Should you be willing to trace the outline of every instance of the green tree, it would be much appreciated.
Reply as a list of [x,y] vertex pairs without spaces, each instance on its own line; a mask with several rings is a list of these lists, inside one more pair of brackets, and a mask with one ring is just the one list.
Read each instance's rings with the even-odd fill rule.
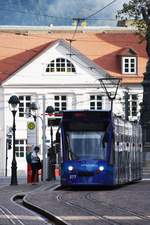
[[146,72],[144,73],[143,86],[143,103],[140,105],[142,106],[141,113],[141,123],[143,132],[143,144],[144,158],[144,162],[148,161],[150,165],[150,158],[148,154],[150,151],[149,146],[146,145],[146,143],[150,143],[150,115],[149,117],[150,111],[150,0],[129,0],[129,2],[123,4],[123,8],[122,9],[118,11],[118,15],[116,15],[122,19],[133,19],[133,24],[137,27],[138,31],[138,32],[146,41],[146,50],[148,57],[148,59],[146,67]]
[[124,3],[122,9],[118,11],[117,17],[119,17],[122,19],[133,19],[134,22],[133,23],[138,29],[139,33],[144,37],[145,37],[147,45],[146,46],[146,50],[150,61],[150,0],[131,0],[127,3]]

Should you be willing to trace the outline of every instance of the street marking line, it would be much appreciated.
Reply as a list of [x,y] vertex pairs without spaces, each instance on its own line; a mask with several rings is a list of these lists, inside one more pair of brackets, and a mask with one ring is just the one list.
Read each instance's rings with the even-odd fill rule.
[[3,214],[4,215],[1,215],[0,214],[0,218],[2,216],[3,219],[5,219],[3,218],[10,220],[13,224],[17,224],[13,221],[13,218],[12,220],[9,214],[8,216],[2,208],[0,208],[0,209]]
[[71,220],[69,221],[76,220],[99,220],[99,218],[95,216],[62,216],[60,217],[64,220]]
[[[3,211],[4,210],[8,213],[10,214],[8,215],[10,219],[14,221],[15,220],[16,220],[22,225],[24,225],[24,223],[14,214],[7,208],[3,206],[2,209],[3,207]],[[7,215],[6,212],[5,215]],[[16,224],[15,222],[14,224]]]
[[102,216],[105,218],[112,220],[141,220],[143,219],[137,216]]
[[[21,215],[10,215],[6,214],[4,215],[0,215],[0,219],[5,219],[6,217],[10,219],[10,220],[14,219],[18,220],[18,219],[34,221],[39,220],[37,221],[42,221],[43,219],[37,216],[33,216]],[[13,224],[17,224],[13,221],[12,220]],[[19,222],[21,222],[20,220]],[[23,222],[22,224],[24,224]]]
[[[103,218],[111,220],[143,220],[143,219],[137,216],[105,216],[101,217],[95,216],[62,216],[60,217],[64,220],[72,221],[73,220],[77,221],[78,220],[98,220]],[[145,220],[146,218],[146,217],[145,215]],[[148,217],[150,217],[150,216],[147,216]]]

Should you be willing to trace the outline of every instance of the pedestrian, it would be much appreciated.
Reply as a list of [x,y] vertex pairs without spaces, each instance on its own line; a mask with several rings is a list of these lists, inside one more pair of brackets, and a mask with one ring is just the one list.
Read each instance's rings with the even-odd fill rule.
[[40,149],[38,146],[35,146],[31,154],[31,162],[32,176],[32,184],[36,184],[37,181],[38,183],[38,170],[41,169],[41,163],[40,159],[38,155],[38,153]]
[[55,172],[56,158],[56,154],[54,146],[52,147],[51,147],[48,149],[48,153],[50,165],[49,164],[50,169],[49,167],[50,171],[50,178],[51,180],[55,180],[56,179],[55,176]]

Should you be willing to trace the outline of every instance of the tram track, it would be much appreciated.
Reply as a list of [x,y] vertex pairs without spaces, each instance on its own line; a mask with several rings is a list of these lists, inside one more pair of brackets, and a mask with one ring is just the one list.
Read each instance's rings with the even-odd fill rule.
[[[81,224],[109,225],[133,225],[131,224],[138,225],[150,225],[150,216],[142,214],[142,211],[136,211],[131,208],[126,207],[119,205],[111,200],[111,198],[109,202],[109,194],[105,202],[105,193],[107,196],[107,193],[102,191],[100,192],[88,190],[81,190],[77,192],[69,190],[57,188],[52,187],[53,195],[51,192],[52,199],[58,204],[54,204],[55,208],[57,206],[61,208],[53,211],[53,208],[48,208],[42,207],[38,212],[35,208],[39,205],[33,202],[33,207],[27,207],[38,214],[44,219],[45,218],[49,224],[54,225],[62,224],[64,225],[79,224],[82,222]],[[26,223],[20,222],[14,217],[17,215],[12,215],[5,208],[0,207],[0,211],[4,217],[8,216],[7,220],[8,219],[12,225],[26,225]],[[22,205],[22,203],[25,193],[17,194],[15,199],[13,195],[13,201],[15,200],[16,204]],[[44,193],[43,187],[42,191],[44,197],[49,189],[46,188]],[[61,212],[64,207],[64,214]],[[56,217],[56,220],[53,220],[54,216]],[[18,219],[22,219],[19,216],[18,214]],[[101,199],[101,195],[103,196]]]
[[67,196],[71,196],[72,195],[68,195],[69,191],[65,193],[57,195],[57,200],[64,204],[77,209],[78,211],[82,211],[86,213],[90,216],[93,216],[93,220],[95,224],[101,224],[118,225],[127,224],[125,225],[138,224],[145,224],[149,225],[150,223],[150,217],[145,215],[141,213],[138,213],[133,210],[129,209],[131,208],[117,206],[115,203],[113,204],[107,202],[107,203],[101,200],[95,198],[91,192],[87,192],[83,194],[83,191],[75,200],[74,195],[71,199]]
[[[88,220],[88,218],[92,218],[95,224],[106,225],[106,224],[109,225],[122,225],[122,223],[110,220],[106,218],[101,214],[101,215],[92,210],[87,208],[86,206],[82,206],[73,201],[74,200],[69,201],[63,198],[67,195],[67,192],[66,195],[64,193],[60,195],[57,195],[57,200],[64,204],[66,204],[66,205],[77,209],[77,211],[79,211],[83,210],[87,217]],[[127,224],[131,225],[130,223]],[[83,199],[83,196],[82,197]]]
[[44,225],[49,225],[47,224],[52,225],[58,225],[53,221],[52,221],[47,217],[42,214],[37,212],[37,210],[34,210],[34,206],[32,209],[28,207],[25,206],[23,202],[23,197],[24,199],[25,195],[16,195],[13,200],[17,204],[23,208],[30,211],[30,212],[34,212],[33,213],[38,215],[38,217],[41,217],[41,221],[43,221],[42,223],[46,224]]
[[3,219],[8,219],[11,224],[16,225],[16,224],[25,225],[14,213],[7,208],[1,205],[0,206],[0,212],[4,215],[0,217]]
[[117,204],[112,204],[107,202],[107,205],[104,201],[100,200],[95,199],[97,198],[92,197],[92,192],[91,194],[90,192],[86,194],[86,200],[87,198],[90,202],[92,201],[97,203],[103,206],[104,207],[106,207],[110,209],[114,208],[118,211],[126,213],[128,213],[132,216],[134,216],[143,220],[149,221],[149,225],[150,223],[150,218],[145,215],[138,213],[126,207],[122,207],[115,205]]

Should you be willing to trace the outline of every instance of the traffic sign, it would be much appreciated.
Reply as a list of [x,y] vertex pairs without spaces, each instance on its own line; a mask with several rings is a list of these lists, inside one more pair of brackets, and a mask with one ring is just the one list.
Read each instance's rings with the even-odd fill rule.
[[27,123],[27,143],[34,146],[36,145],[36,137],[37,139],[36,132],[36,124],[32,121],[31,121]]
[[29,122],[28,125],[28,129],[32,130],[35,129],[36,126],[34,122]]

